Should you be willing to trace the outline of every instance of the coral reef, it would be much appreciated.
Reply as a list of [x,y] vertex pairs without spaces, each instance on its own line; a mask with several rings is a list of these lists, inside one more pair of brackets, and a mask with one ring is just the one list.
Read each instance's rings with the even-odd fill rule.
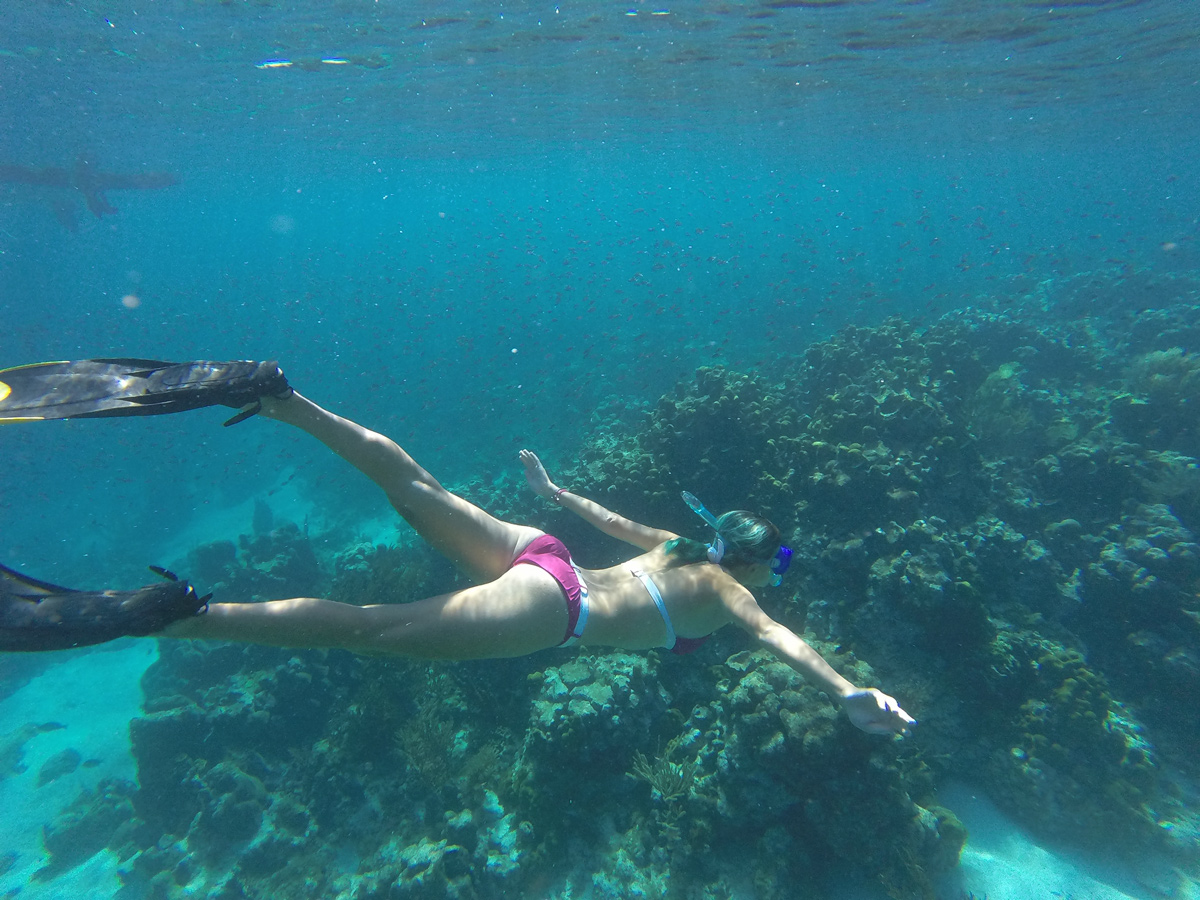
[[1158,825],[1157,807],[1165,814],[1168,801],[1160,781],[1159,762],[1143,728],[1130,711],[1113,698],[1104,678],[1090,669],[1079,653],[1025,631],[1008,632],[993,641],[991,665],[980,670],[994,705],[988,734],[1007,736],[1007,741],[996,740],[986,764],[998,801],[1026,821],[1038,823],[1039,830],[1064,838],[1101,845],[1117,837],[1143,843]]
[[667,803],[677,802],[688,795],[692,789],[696,777],[697,763],[684,758],[677,762],[671,760],[685,737],[681,735],[672,739],[667,745],[665,751],[652,762],[640,750],[635,752],[633,763],[633,771],[628,774],[649,784],[656,798]]
[[[796,555],[785,589],[762,596],[765,609],[806,636],[857,683],[885,683],[923,723],[912,738],[895,742],[857,733],[830,701],[740,635],[720,635],[687,661],[661,653],[581,653],[453,665],[358,659],[343,653],[168,644],[145,678],[146,715],[132,725],[140,785],[107,784],[46,837],[52,866],[68,866],[104,840],[126,861],[127,880],[153,897],[329,896],[338,898],[556,896],[728,897],[734,876],[764,899],[822,895],[826,874],[851,868],[898,898],[932,898],[932,877],[955,865],[966,834],[952,811],[938,804],[938,781],[955,776],[976,782],[1030,830],[1117,854],[1164,848],[1185,864],[1199,853],[1192,802],[1200,719],[1178,714],[1200,689],[1200,437],[1194,399],[1200,383],[1200,287],[1190,280],[1121,270],[1038,284],[920,326],[899,319],[848,329],[750,374],[706,366],[654,403],[615,401],[601,409],[561,481],[636,519],[699,537],[704,531],[677,496],[686,487],[715,509],[754,508],[783,525]],[[445,562],[423,547],[350,542],[319,564],[306,535],[259,508],[254,535],[196,550],[188,576],[235,599],[318,593],[355,603],[405,602],[463,584]],[[628,550],[599,540],[577,519],[519,493],[514,477],[486,475],[454,487],[493,513],[558,533],[585,566],[613,564]],[[0,761],[19,765],[20,741]]]
[[[1137,504],[1120,521],[1106,528],[1095,543],[1100,549],[1081,571],[1080,592],[1084,602],[1071,621],[1074,628],[1087,639],[1094,658],[1118,671],[1140,704],[1167,720],[1173,720],[1173,698],[1194,694],[1200,687],[1200,643],[1197,639],[1200,577],[1200,543],[1165,504]],[[1174,725],[1193,740],[1200,738],[1200,722],[1184,716]]]
[[[943,672],[958,696],[955,729],[963,740],[1019,731],[1045,747],[1068,746],[1091,776],[1074,785],[1069,767],[1042,773],[1043,786],[1025,793],[1049,802],[1014,810],[1035,830],[1103,842],[1105,828],[1135,842],[1161,839],[1161,822],[1181,813],[1157,778],[1153,733],[1175,748],[1196,740],[1196,719],[1170,714],[1195,689],[1199,644],[1194,532],[1200,488],[1194,449],[1196,356],[1197,320],[1197,285],[1186,280],[1097,275],[1062,287],[1042,285],[1008,312],[963,309],[923,329],[895,319],[873,328],[850,328],[806,351],[803,366],[781,365],[778,383],[718,369],[703,369],[648,413],[648,422],[633,440],[600,430],[571,477],[657,522],[679,523],[678,503],[656,496],[675,471],[706,471],[735,487],[725,505],[752,506],[781,521],[800,523],[793,537],[808,620],[821,632],[856,644],[886,671],[888,683],[909,684],[915,669]],[[1082,668],[1047,689],[1043,683],[1063,667],[1045,663],[1041,681],[1014,676],[1046,655]],[[1049,308],[1073,309],[1096,290],[1103,293],[1086,325],[1046,317]],[[996,716],[965,716],[971,690],[1004,698]],[[986,768],[1002,801],[1014,786],[1010,764]],[[1162,328],[1137,327],[1133,341],[1114,322],[1137,323],[1149,316]],[[1082,834],[1074,824],[1082,814],[1107,825]],[[1041,650],[1012,654],[1014,633]],[[971,774],[982,761],[967,751],[960,771]],[[736,465],[713,465],[725,446]],[[941,746],[939,760],[961,748]]]
[[99,784],[95,790],[82,792],[57,821],[43,827],[43,841],[48,859],[47,863],[37,874],[38,880],[47,880],[87,859],[107,846],[115,846],[131,837],[133,814],[131,799],[137,787],[129,782],[106,779]]
[[[186,569],[194,582],[207,585],[228,601],[244,602],[323,593],[327,580],[323,575],[311,542],[298,526],[290,522],[285,522],[274,528],[239,537],[238,542],[220,541],[200,546],[189,552]],[[270,523],[270,519],[260,512],[261,506],[256,508],[255,520],[260,527]]]
[[[723,786],[720,809],[733,821],[772,819],[789,833],[792,843],[841,858],[877,878],[893,897],[929,897],[932,893],[931,876],[956,864],[966,834],[952,814],[931,804],[924,808],[913,796],[928,804],[932,786],[923,773],[903,764],[898,743],[874,741],[855,731],[832,704],[768,654],[741,652],[726,661],[730,676],[715,686],[736,725],[721,752],[721,768],[738,773]],[[813,644],[856,683],[874,683],[876,679],[866,665],[814,639]]]
[[367,543],[356,543],[335,557],[335,575],[329,594],[330,599],[362,605],[412,601],[465,586],[465,579],[460,579],[450,563],[422,543],[402,546],[374,545]]

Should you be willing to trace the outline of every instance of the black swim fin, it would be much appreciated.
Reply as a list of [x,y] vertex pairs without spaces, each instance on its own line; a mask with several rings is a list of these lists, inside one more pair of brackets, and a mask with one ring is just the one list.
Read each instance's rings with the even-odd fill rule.
[[210,595],[200,596],[188,583],[157,567],[151,568],[169,580],[132,591],[87,592],[70,589],[37,580],[0,565],[0,651],[38,651],[64,649],[97,644],[125,636],[146,636],[158,632],[176,621],[206,612]]
[[261,397],[286,397],[292,390],[276,361],[196,361],[181,363],[131,358],[115,358],[41,363],[0,370],[0,424],[55,419],[167,414],[215,405],[248,408],[224,423],[228,426],[244,420],[261,410]]

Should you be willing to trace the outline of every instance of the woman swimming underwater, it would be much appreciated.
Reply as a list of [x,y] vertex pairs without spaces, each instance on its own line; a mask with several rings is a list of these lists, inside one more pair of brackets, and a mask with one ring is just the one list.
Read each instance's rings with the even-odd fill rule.
[[[540,496],[577,515],[602,532],[638,548],[638,556],[601,571],[579,569],[560,540],[531,527],[504,522],[448,490],[391,439],[325,410],[292,390],[274,363],[160,363],[144,360],[106,360],[46,365],[75,368],[39,371],[37,366],[0,372],[0,421],[169,412],[217,403],[247,408],[236,421],[256,412],[308,432],[373,480],[423,539],[478,581],[474,586],[414,602],[360,606],[310,597],[250,603],[207,603],[184,584],[159,586],[165,600],[145,600],[144,591],[110,596],[123,599],[106,611],[101,595],[69,591],[29,579],[26,593],[0,579],[0,648],[47,649],[96,641],[53,639],[54,625],[71,625],[74,634],[93,627],[100,641],[124,634],[230,641],[299,648],[339,648],[366,654],[453,660],[513,657],[571,644],[638,650],[656,648],[688,653],[717,629],[732,623],[843,706],[854,724],[868,733],[904,733],[914,721],[890,695],[852,685],[797,635],[765,614],[748,588],[778,583],[790,556],[775,525],[742,510],[714,517],[691,494],[684,497],[715,531],[708,546],[632,521],[553,483],[534,452],[520,452],[529,486]],[[118,383],[97,374],[97,364],[125,368]],[[71,611],[72,604],[87,606],[85,621]],[[67,379],[80,375],[53,388],[47,378]]]

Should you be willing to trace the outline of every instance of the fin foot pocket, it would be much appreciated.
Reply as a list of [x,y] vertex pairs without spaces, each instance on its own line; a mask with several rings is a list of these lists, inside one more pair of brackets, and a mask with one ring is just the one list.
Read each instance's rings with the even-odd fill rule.
[[261,397],[286,397],[293,392],[277,362],[252,360],[171,362],[133,358],[102,358],[60,362],[48,362],[0,370],[0,424],[5,423],[58,419],[167,414],[216,405],[245,409],[226,424],[235,424],[259,411]]
[[161,631],[174,622],[206,612],[210,595],[200,596],[186,581],[175,579],[150,585],[131,591],[79,591],[32,579],[0,564],[0,651],[44,651],[93,645],[126,636],[148,636]]

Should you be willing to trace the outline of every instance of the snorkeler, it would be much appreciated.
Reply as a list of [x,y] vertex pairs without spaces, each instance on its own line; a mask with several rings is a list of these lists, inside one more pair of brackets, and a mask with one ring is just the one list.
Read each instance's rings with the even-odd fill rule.
[[[250,603],[208,603],[180,581],[164,587],[162,604],[154,609],[152,633],[160,637],[219,640],[298,648],[339,648],[358,653],[449,660],[508,658],[575,643],[633,650],[663,648],[679,654],[693,651],[715,630],[732,623],[842,705],[855,725],[870,733],[903,733],[915,722],[888,694],[852,685],[797,635],[765,614],[748,588],[778,584],[791,555],[771,521],[740,510],[715,517],[691,494],[683,497],[714,531],[709,545],[629,520],[552,482],[536,454],[524,449],[520,454],[529,486],[540,496],[577,515],[601,531],[641,551],[628,562],[602,570],[581,570],[560,540],[533,528],[502,521],[447,490],[392,440],[327,411],[294,391],[273,363],[154,363],[172,374],[148,379],[146,360],[106,360],[115,370],[97,378],[97,361],[54,364],[62,368],[39,372],[36,366],[0,371],[0,421],[167,412],[213,404],[237,405],[308,432],[373,480],[422,538],[478,581],[473,587],[414,602],[359,606],[310,597]],[[97,640],[88,640],[86,622],[69,613],[73,593],[9,572],[0,581],[0,649],[15,650],[74,646],[152,630],[127,627],[126,594],[114,594],[110,612],[90,592],[86,619],[93,622]],[[82,375],[73,389],[39,394],[49,375],[69,381],[74,365]],[[34,616],[29,606],[55,602],[55,616]],[[52,635],[65,609],[69,626],[57,643]],[[230,391],[221,390],[219,372],[233,373]],[[139,402],[138,378],[149,395]]]

